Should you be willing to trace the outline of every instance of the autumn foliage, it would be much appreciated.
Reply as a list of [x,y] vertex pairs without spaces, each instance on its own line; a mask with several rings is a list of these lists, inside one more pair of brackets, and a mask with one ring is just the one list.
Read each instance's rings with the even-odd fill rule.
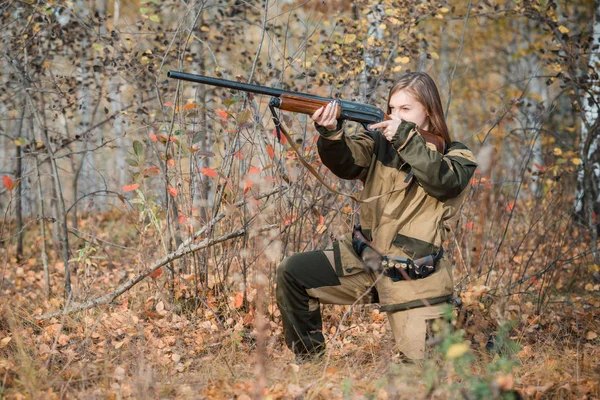
[[[506,398],[600,398],[600,269],[597,213],[592,195],[581,196],[583,207],[576,208],[584,182],[593,182],[593,132],[581,123],[598,75],[587,63],[599,46],[593,40],[594,1],[398,1],[168,1],[146,0],[102,2],[77,1],[9,2],[0,6],[2,30],[0,105],[0,242],[0,398],[259,398],[282,399],[402,398],[469,399]],[[321,163],[316,152],[316,133],[306,115],[280,115],[295,143],[277,137],[267,106],[269,98],[166,79],[168,68],[372,104],[382,108],[393,78],[403,71],[427,70],[439,84],[452,137],[467,144],[477,155],[479,166],[445,249],[453,264],[456,294],[463,302],[448,309],[448,317],[433,326],[430,359],[422,364],[405,364],[395,352],[385,314],[375,304],[363,307],[329,306],[323,308],[328,351],[322,361],[300,365],[283,343],[280,316],[275,301],[275,269],[281,260],[292,253],[326,248],[356,223],[358,206],[351,198],[328,191],[299,161],[301,155],[333,188],[343,193],[358,193],[361,183],[338,180]],[[347,123],[348,134],[363,128]]]

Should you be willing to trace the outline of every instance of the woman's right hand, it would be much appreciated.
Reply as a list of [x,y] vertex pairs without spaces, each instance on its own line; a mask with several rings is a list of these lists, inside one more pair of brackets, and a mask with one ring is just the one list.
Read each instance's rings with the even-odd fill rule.
[[320,108],[315,111],[315,112],[311,117],[314,122],[318,125],[322,126],[328,130],[332,131],[336,129],[338,125],[337,115],[338,115],[340,105],[338,101],[335,100]]

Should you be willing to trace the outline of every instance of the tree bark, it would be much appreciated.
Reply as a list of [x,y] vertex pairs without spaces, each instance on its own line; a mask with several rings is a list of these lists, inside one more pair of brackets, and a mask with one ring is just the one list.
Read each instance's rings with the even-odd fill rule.
[[[583,115],[581,129],[581,139],[579,149],[580,157],[582,161],[578,174],[574,208],[578,219],[586,225],[591,228],[594,236],[592,242],[597,243],[600,230],[599,220],[600,216],[600,108],[599,100],[600,92],[600,81],[598,74],[600,67],[600,52],[598,48],[600,44],[600,1],[596,0],[594,14],[593,37],[590,49],[590,57],[588,63],[590,73],[588,90],[584,93],[582,106]],[[597,263],[599,256],[597,246],[594,250]]]

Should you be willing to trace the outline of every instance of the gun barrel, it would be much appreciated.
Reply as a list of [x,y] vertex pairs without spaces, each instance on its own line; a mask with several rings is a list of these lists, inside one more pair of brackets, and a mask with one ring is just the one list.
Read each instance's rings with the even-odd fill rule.
[[171,70],[167,71],[167,77],[177,79],[198,83],[207,84],[213,86],[223,87],[231,89],[278,97],[282,95],[295,95],[327,102],[331,100],[325,97],[316,96],[297,92],[274,88],[244,83],[223,79],[214,78],[201,75],[187,73]]

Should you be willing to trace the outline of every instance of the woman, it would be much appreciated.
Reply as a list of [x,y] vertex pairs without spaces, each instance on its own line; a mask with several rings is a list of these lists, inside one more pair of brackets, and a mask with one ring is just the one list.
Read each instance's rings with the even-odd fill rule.
[[[450,229],[449,219],[456,214],[466,195],[468,185],[476,167],[473,155],[463,144],[450,140],[437,87],[426,73],[407,73],[389,90],[388,113],[392,119],[371,125],[369,131],[351,137],[345,134],[342,122],[336,119],[338,105],[334,101],[311,115],[319,134],[318,150],[323,163],[341,179],[360,179],[363,183],[360,210],[362,233],[368,242],[358,242],[359,234],[347,235],[328,250],[296,254],[283,260],[277,271],[277,301],[281,312],[286,344],[300,358],[309,358],[322,352],[324,348],[320,304],[380,303],[382,311],[386,311],[398,349],[407,359],[416,360],[425,358],[426,321],[441,316],[445,304],[451,299],[453,288],[451,266],[443,256],[442,244]],[[445,146],[442,154],[422,137],[422,131],[429,131],[443,138]]]

